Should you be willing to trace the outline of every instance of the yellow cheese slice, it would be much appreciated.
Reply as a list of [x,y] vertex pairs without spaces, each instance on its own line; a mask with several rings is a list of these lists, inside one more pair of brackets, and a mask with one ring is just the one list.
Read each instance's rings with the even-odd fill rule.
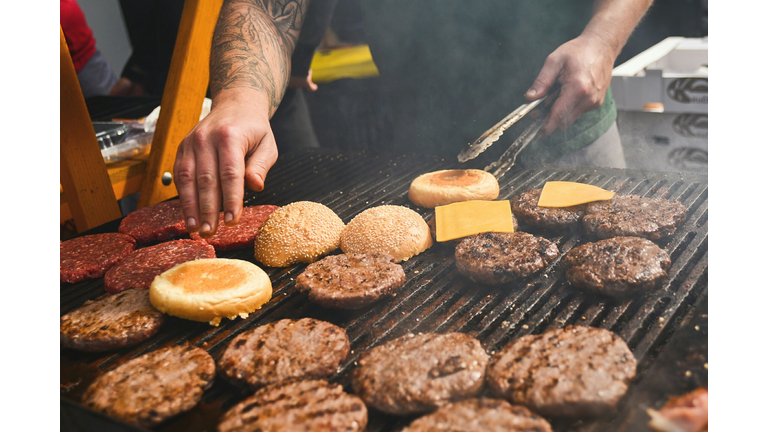
[[472,200],[435,207],[436,217],[436,241],[441,242],[452,240],[486,232],[499,232],[510,233],[514,232],[514,223],[509,200],[497,201]]
[[595,186],[576,182],[552,181],[545,183],[538,202],[538,206],[543,207],[568,207],[591,202],[611,199],[615,193]]

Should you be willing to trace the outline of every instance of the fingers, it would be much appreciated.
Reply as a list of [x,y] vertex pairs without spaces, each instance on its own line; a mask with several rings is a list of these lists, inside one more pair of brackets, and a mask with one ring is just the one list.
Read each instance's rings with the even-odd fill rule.
[[563,130],[575,122],[576,119],[584,113],[598,107],[602,104],[602,98],[598,92],[594,91],[586,81],[576,79],[563,85],[559,96],[553,104],[550,113],[541,129],[541,134],[546,137],[556,130]]
[[535,100],[540,98],[547,94],[557,80],[563,67],[563,62],[562,57],[553,52],[547,58],[542,68],[530,89],[525,94],[526,99],[531,100]]
[[231,137],[223,137],[218,154],[219,162],[219,176],[221,183],[221,191],[223,199],[223,211],[224,215],[223,220],[226,225],[233,225],[239,222],[242,211],[244,188],[245,164],[245,157],[242,148],[232,144]]
[[219,181],[219,160],[216,147],[209,142],[210,138],[206,137],[199,130],[192,133],[198,143],[208,143],[206,144],[195,146],[195,177],[197,189],[200,224],[199,232],[201,237],[206,238],[213,236],[216,231],[218,226],[219,212],[221,200],[221,185]]
[[195,155],[190,135],[185,138],[178,148],[173,171],[174,182],[180,199],[187,231],[191,233],[199,230],[199,220],[195,165]]
[[311,68],[308,72],[307,81],[309,90],[311,91],[315,91],[318,89],[318,85],[312,81],[312,72]]
[[245,180],[246,184],[250,189],[258,192],[263,190],[267,173],[277,160],[278,153],[273,134],[270,132],[265,134],[260,143],[248,157],[245,163],[246,168],[245,175]]

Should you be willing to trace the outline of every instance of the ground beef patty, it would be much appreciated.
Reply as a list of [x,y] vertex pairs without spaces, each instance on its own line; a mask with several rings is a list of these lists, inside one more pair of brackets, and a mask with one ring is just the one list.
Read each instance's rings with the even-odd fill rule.
[[245,385],[252,389],[257,389],[267,385],[294,379],[309,379],[326,377],[337,371],[340,362],[346,358],[351,348],[345,330],[330,323],[309,318],[304,318],[297,321],[286,319],[271,323],[240,334],[231,342],[219,360],[219,371],[224,378],[237,385]]
[[652,289],[667,276],[667,271],[671,264],[670,256],[650,240],[637,237],[614,237],[593,243],[588,243],[574,248],[565,255],[564,260],[568,270],[566,274],[568,281],[577,288],[612,296],[622,296]]
[[354,393],[361,397],[368,406],[383,412],[396,415],[407,415],[431,411],[445,404],[478,395],[482,388],[488,356],[478,340],[462,333],[441,334],[409,334],[367,351],[361,355],[352,376],[352,386]]
[[83,395],[83,403],[87,407],[132,424],[150,428],[175,415],[193,408],[200,400],[204,391],[211,385],[215,376],[215,362],[204,350],[191,346],[175,346],[154,351],[129,361],[97,378],[89,387]]
[[309,292],[308,296],[310,300],[327,308],[356,309],[366,306],[391,293],[403,285],[406,279],[405,273],[400,265],[394,263],[394,257],[387,254],[375,253],[373,254],[346,254],[329,256],[309,265],[296,279],[296,285],[300,290]]
[[465,238],[455,249],[456,266],[461,274],[476,282],[491,285],[497,285],[523,279],[536,273],[547,267],[558,255],[557,246],[551,241],[522,232],[512,233],[483,233]]
[[136,242],[134,238],[128,235],[115,233],[88,235],[74,238],[60,243],[60,282],[75,283],[87,279],[92,279],[101,277],[114,265],[135,249]]
[[513,341],[493,355],[488,365],[487,380],[491,393],[505,398],[514,404],[522,404],[539,414],[546,416],[583,417],[603,414],[614,406],[625,393],[636,372],[636,360],[623,340],[611,331],[590,327],[570,326],[563,329],[550,330],[540,335],[527,335]]
[[678,227],[686,218],[686,208],[680,202],[657,198],[647,198],[631,195],[616,195],[610,200],[591,203],[587,205],[586,214],[583,219],[583,225],[587,234],[603,239],[618,236],[634,236],[657,240],[673,235]]
[[218,251],[224,251],[249,247],[253,247],[254,242],[260,227],[269,216],[280,207],[272,205],[262,205],[256,206],[244,207],[238,224],[233,226],[227,226],[224,222],[224,215],[220,212],[217,233],[211,238],[204,239],[196,232],[189,234],[193,240],[202,240],[213,246]]
[[186,234],[186,226],[181,208],[181,204],[179,200],[173,200],[155,204],[132,212],[125,217],[121,222],[118,229],[119,232],[134,237],[138,243],[147,243],[155,241],[163,241],[179,235]]
[[159,329],[164,321],[164,315],[153,307],[149,300],[148,291],[144,289],[127,290],[117,294],[106,294],[94,300],[86,301],[83,306],[61,317],[60,322],[60,338],[62,346],[83,351],[95,352],[115,349],[137,344],[153,336]]
[[133,252],[107,272],[104,277],[104,287],[107,292],[116,293],[129,288],[148,288],[156,276],[181,263],[198,259],[209,258],[216,258],[215,251],[212,246],[202,241],[188,240],[175,240],[139,249]]
[[551,426],[546,420],[534,414],[525,407],[517,405],[511,405],[503,399],[481,398],[473,398],[443,406],[434,412],[426,415],[415,420],[401,432],[479,432],[552,432]]
[[558,208],[552,207],[539,207],[538,202],[542,189],[535,189],[522,192],[514,196],[511,200],[512,210],[513,214],[523,222],[529,226],[555,230],[566,229],[578,223],[582,218],[585,212],[586,206],[582,205]]
[[290,431],[295,432],[303,431],[352,432],[363,431],[367,424],[367,410],[363,402],[357,397],[343,392],[341,385],[329,383],[323,380],[302,380],[271,385],[260,390],[225,413],[216,429],[220,432]]

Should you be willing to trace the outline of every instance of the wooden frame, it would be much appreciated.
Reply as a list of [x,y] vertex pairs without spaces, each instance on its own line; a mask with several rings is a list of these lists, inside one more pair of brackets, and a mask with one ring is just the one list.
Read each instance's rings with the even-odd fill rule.
[[121,217],[117,200],[140,190],[139,209],[178,195],[173,184],[163,185],[162,177],[165,172],[172,173],[176,151],[180,142],[198,122],[209,79],[208,70],[212,35],[223,0],[186,0],[183,11],[170,68],[161,104],[162,108],[158,119],[149,156],[142,156],[107,167],[101,156],[95,134],[63,34],[60,28],[61,56],[60,154],[61,168],[60,178],[62,191],[60,203],[61,221],[73,218],[78,231],[83,231]]

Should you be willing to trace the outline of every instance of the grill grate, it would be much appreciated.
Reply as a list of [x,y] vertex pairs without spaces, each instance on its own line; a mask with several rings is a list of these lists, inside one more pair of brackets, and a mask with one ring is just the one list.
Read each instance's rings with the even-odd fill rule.
[[[130,359],[162,347],[187,342],[206,349],[216,360],[233,336],[256,326],[284,318],[312,317],[332,322],[346,329],[353,352],[331,379],[348,388],[350,372],[362,351],[410,332],[465,332],[480,339],[487,351],[493,352],[514,338],[572,324],[593,326],[613,330],[625,340],[639,361],[638,376],[626,397],[612,415],[589,421],[553,422],[555,430],[625,430],[631,421],[647,421],[638,409],[657,403],[650,382],[659,378],[651,372],[677,373],[668,354],[671,339],[685,340],[686,323],[695,305],[706,314],[707,262],[707,176],[695,174],[647,173],[625,170],[546,166],[533,169],[516,167],[500,180],[500,199],[508,199],[522,190],[538,187],[551,180],[579,181],[626,193],[680,200],[689,210],[685,222],[675,235],[660,244],[673,258],[669,276],[661,289],[636,297],[618,301],[577,291],[568,285],[558,259],[537,278],[515,286],[488,287],[475,284],[460,276],[455,268],[452,249],[440,244],[402,264],[408,280],[395,296],[358,311],[330,311],[308,301],[305,294],[296,291],[293,281],[306,265],[280,269],[266,269],[273,283],[273,300],[245,320],[223,321],[219,327],[172,318],[158,334],[141,345],[107,354],[91,354],[61,350],[62,407],[72,419],[78,414],[92,420],[96,415],[74,403],[97,375]],[[411,180],[423,172],[459,166],[431,156],[390,157],[370,155],[343,156],[315,150],[282,155],[270,173],[267,190],[259,194],[246,193],[246,205],[269,204],[283,205],[300,200],[313,200],[329,206],[347,223],[356,215],[371,206],[387,204],[408,206],[427,218],[433,211],[412,206],[406,196]],[[160,426],[159,430],[214,430],[218,416],[245,396],[218,379],[196,408]],[[101,279],[73,285],[61,285],[60,307],[61,315],[104,293]],[[562,255],[585,240],[578,230],[555,235],[530,229],[532,234],[545,236],[556,243]],[[399,419],[371,411],[368,431],[398,430],[411,419]],[[220,253],[219,257],[253,260],[252,248]],[[116,221],[92,232],[116,231]],[[706,370],[697,372],[698,381],[706,383]],[[706,358],[706,337],[699,353]],[[112,422],[111,427],[120,429],[120,424]]]

